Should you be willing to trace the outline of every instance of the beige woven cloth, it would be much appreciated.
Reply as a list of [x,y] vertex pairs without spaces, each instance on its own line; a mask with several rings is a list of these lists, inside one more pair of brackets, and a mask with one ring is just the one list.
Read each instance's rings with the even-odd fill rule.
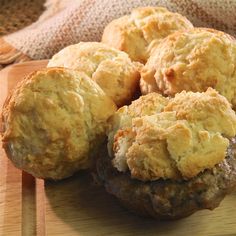
[[46,10],[36,22],[30,26],[10,35],[4,37],[4,40],[14,47],[18,51],[26,55],[32,59],[44,59],[49,58],[61,49],[68,45],[77,43],[80,41],[100,41],[104,27],[112,20],[130,12],[132,8],[143,6],[163,6],[174,12],[178,12],[184,15],[196,26],[211,27],[236,35],[236,19],[235,15],[236,9],[236,0],[146,0],[48,0],[46,3]]

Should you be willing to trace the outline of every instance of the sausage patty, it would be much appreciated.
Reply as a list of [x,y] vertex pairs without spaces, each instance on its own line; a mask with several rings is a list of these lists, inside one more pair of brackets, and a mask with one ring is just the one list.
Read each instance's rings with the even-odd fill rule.
[[195,177],[189,180],[176,181],[172,180],[165,180],[161,179],[154,181],[145,182],[131,178],[129,172],[124,173],[117,171],[117,169],[112,166],[111,159],[107,153],[102,153],[97,162],[97,169],[98,175],[108,192],[118,198],[124,206],[140,215],[153,217],[159,219],[178,219],[188,216],[201,209],[208,209],[212,210],[218,206],[225,196],[227,194],[231,192],[236,186],[236,138],[232,139],[228,148],[226,158],[219,164],[210,170],[206,170]]

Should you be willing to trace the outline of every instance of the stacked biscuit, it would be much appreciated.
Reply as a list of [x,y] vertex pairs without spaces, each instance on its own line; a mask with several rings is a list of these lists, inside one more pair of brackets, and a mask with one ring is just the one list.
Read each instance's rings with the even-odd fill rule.
[[232,37],[222,32],[211,29],[196,28],[184,17],[160,7],[145,7],[132,10],[131,14],[112,21],[105,29],[101,42],[82,42],[67,47],[55,54],[48,64],[48,68],[31,74],[21,82],[7,99],[2,111],[3,125],[3,145],[9,157],[16,166],[40,178],[63,179],[82,169],[88,169],[96,165],[98,174],[108,191],[113,194],[128,207],[140,214],[161,218],[174,219],[189,215],[199,209],[205,208],[212,209],[218,206],[224,196],[236,186],[236,161],[233,144],[236,133],[236,116],[234,111],[236,104],[236,42]]

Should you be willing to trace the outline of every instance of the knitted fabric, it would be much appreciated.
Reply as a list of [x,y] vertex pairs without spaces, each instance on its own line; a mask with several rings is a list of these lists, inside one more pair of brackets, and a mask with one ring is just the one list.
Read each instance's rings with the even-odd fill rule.
[[45,5],[47,9],[39,19],[39,20],[30,26],[10,35],[4,37],[4,40],[23,53],[33,59],[43,59],[50,58],[57,52],[68,45],[77,43],[81,41],[100,41],[104,27],[112,20],[130,12],[133,8],[141,6],[162,6],[167,8],[171,11],[180,13],[187,17],[195,26],[210,27],[227,32],[235,36],[236,30],[235,18],[234,14],[236,10],[236,0],[172,0],[73,0],[48,0]]

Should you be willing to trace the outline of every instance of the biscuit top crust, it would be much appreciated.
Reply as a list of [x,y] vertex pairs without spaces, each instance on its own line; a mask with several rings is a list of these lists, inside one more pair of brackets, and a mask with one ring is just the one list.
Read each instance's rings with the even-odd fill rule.
[[177,13],[170,12],[166,8],[158,7],[141,7],[133,10],[130,14],[114,20],[107,25],[104,31],[102,38],[102,42],[121,50],[127,52],[132,60],[137,61],[144,63],[146,62],[153,47],[156,45],[164,38],[175,31],[193,28],[193,25],[183,16]]
[[3,108],[2,116],[4,126],[3,139],[3,145],[8,153],[10,158],[16,166],[25,170],[37,177],[44,178],[60,179],[72,175],[76,170],[87,168],[91,163],[92,152],[99,142],[105,138],[105,132],[108,118],[116,111],[116,106],[112,100],[104,93],[98,85],[89,78],[86,74],[71,70],[62,68],[49,68],[31,74],[22,81],[8,98]]
[[105,44],[96,42],[80,42],[80,43],[66,47],[52,57],[48,64],[48,67],[53,67],[57,66],[69,68],[84,72],[85,73],[100,86],[107,95],[112,98],[115,103],[119,106],[125,105],[130,102],[132,98],[138,87],[140,75],[139,71],[141,66],[141,64],[133,62],[131,60],[127,54],[109,46]]
[[166,38],[153,50],[151,55],[141,74],[142,80],[140,83],[142,92],[144,94],[151,92],[157,91],[165,95],[172,96],[184,90],[196,92],[205,92],[209,86],[215,89],[221,94],[226,97],[235,109],[236,103],[236,41],[230,35],[216,30],[203,28],[195,28],[188,30],[174,33]]
[[[200,93],[186,92],[184,91],[170,99],[165,98],[158,94],[154,93],[146,95],[135,101],[137,106],[142,103],[141,107],[145,107],[145,101],[147,107],[152,107],[147,110],[152,112],[139,113],[129,117],[128,122],[123,122],[122,118],[131,113],[134,106],[133,104],[126,108],[125,112],[118,110],[111,120],[110,134],[109,136],[110,156],[113,157],[112,164],[121,172],[130,171],[132,178],[136,178],[143,181],[152,181],[160,178],[167,179],[187,179],[192,178],[206,169],[211,169],[225,158],[230,139],[236,135],[236,116],[229,103],[226,99],[213,89],[209,88],[206,92]],[[156,95],[156,100],[161,102],[156,106],[153,101]],[[123,117],[116,120],[117,116]],[[152,98],[150,103],[150,97]]]
[[140,117],[147,115],[152,115],[161,112],[168,102],[168,98],[163,97],[163,96],[156,93],[151,93],[145,96],[142,96],[138,99],[133,101],[129,106],[124,106],[117,110],[110,119],[108,131],[107,130],[108,138],[108,150],[111,156],[113,152],[113,150],[112,152],[113,146],[114,136],[118,130],[128,128],[126,127],[131,127],[133,118]]

